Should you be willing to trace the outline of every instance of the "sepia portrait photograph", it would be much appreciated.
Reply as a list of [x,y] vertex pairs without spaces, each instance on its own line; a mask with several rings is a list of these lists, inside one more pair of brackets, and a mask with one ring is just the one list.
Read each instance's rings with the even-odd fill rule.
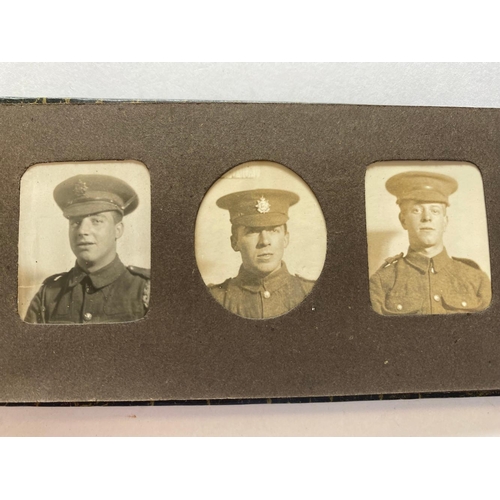
[[230,170],[214,183],[202,201],[198,213],[195,232],[195,249],[198,268],[208,291],[218,303],[232,313],[248,319],[266,319],[280,316],[289,312],[301,303],[312,290],[323,268],[326,254],[326,227],[323,213],[315,196],[307,184],[295,173],[283,165],[271,162],[257,161],[242,164]]
[[379,162],[368,166],[366,174],[366,212],[371,304],[374,310],[381,315],[475,313],[485,310],[491,302],[491,275],[487,224],[482,177],[478,168],[471,163],[419,161],[402,162]]
[[19,236],[18,300],[18,313],[27,323],[48,324],[86,324],[128,322],[142,319],[148,311],[150,294],[151,209],[149,171],[144,164],[134,161],[105,161],[101,162],[79,162],[40,164],[29,167],[21,178]]

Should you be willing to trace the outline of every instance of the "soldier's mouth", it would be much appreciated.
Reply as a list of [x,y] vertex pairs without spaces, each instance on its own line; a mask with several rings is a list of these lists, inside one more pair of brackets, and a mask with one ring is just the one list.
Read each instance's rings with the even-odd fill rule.
[[263,253],[256,256],[261,260],[268,260],[275,254],[271,253]]
[[80,247],[87,247],[93,245],[94,245],[94,243],[88,242],[81,242],[83,243],[78,243],[77,246]]
[[420,228],[419,231],[434,231],[434,228],[433,228],[423,227],[425,228]]

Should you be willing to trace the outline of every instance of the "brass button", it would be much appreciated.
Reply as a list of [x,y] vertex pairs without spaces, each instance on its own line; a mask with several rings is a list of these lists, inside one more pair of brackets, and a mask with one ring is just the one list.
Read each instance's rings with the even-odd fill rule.
[[462,301],[461,305],[464,307],[468,306],[467,305],[467,302],[466,301]]
[[263,294],[264,298],[270,298],[271,295],[269,291],[265,290]]
[[83,316],[85,321],[90,321],[92,318],[92,314],[90,313],[84,313],[84,315]]
[[441,301],[440,300],[440,296],[436,294],[436,295],[433,296],[433,299],[437,302]]
[[397,308],[397,310],[401,311],[403,308],[404,307],[400,304],[398,304],[396,308]]

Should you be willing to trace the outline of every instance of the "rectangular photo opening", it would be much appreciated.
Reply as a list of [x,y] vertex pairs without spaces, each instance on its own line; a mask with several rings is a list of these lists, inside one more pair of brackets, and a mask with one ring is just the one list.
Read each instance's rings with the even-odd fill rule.
[[150,292],[151,206],[149,171],[145,165],[136,161],[100,161],[39,164],[28,167],[21,180],[20,196],[18,291],[18,313],[25,322],[39,324],[89,324],[127,322],[142,319],[148,311]]
[[368,166],[365,177],[367,234],[371,303],[375,312],[386,315],[476,313],[485,310],[491,302],[491,277],[487,222],[482,177],[478,168],[474,164],[463,162],[408,161],[375,163]]

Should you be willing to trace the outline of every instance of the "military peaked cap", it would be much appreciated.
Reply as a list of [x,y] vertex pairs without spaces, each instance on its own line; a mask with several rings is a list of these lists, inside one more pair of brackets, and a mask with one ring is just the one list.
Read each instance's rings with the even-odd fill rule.
[[297,203],[300,199],[298,195],[289,191],[270,189],[258,189],[256,190],[245,191],[228,194],[218,199],[216,203],[220,208],[229,210],[230,216],[230,220],[233,225],[242,225],[252,227],[257,227],[276,226],[284,224],[289,220],[288,211],[289,207]]
[[456,180],[446,175],[431,172],[415,171],[410,171],[395,175],[386,181],[386,188],[389,192],[397,197],[398,204],[405,200],[409,200],[425,202],[435,202],[444,203],[449,206],[449,202],[448,197],[458,189],[458,184]]
[[118,211],[123,215],[127,215],[137,208],[139,201],[137,194],[127,183],[122,180],[115,177],[104,175],[77,175],[66,180],[56,186],[53,194],[56,202],[63,212],[63,215],[67,218],[88,215],[106,211]]

